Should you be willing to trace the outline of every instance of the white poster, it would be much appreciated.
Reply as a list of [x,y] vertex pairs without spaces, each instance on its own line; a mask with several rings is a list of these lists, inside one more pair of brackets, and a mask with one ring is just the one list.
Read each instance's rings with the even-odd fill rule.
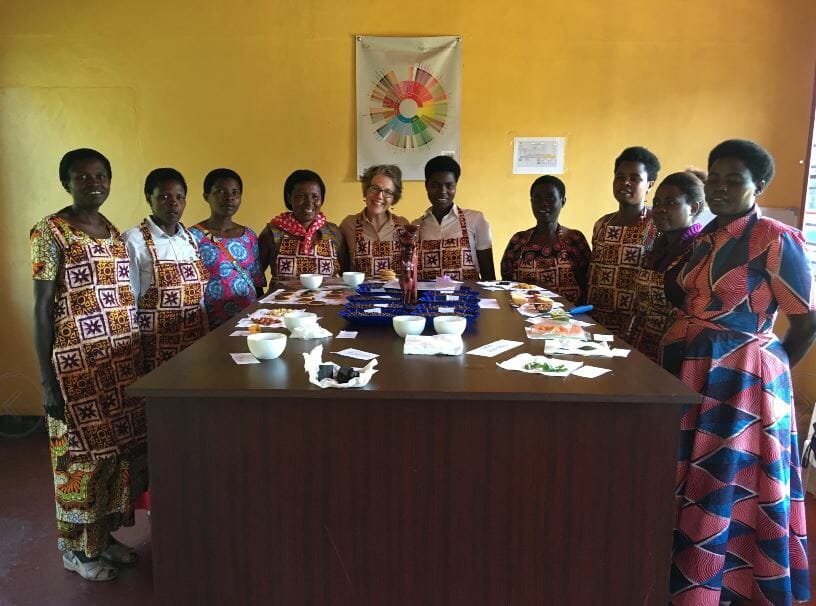
[[564,155],[565,137],[518,137],[514,139],[513,174],[562,174],[564,170]]
[[412,38],[356,36],[357,157],[357,174],[373,164],[397,164],[402,169],[405,180],[424,180],[424,164],[436,155],[448,155],[459,160],[460,144],[461,39],[457,36],[417,37]]

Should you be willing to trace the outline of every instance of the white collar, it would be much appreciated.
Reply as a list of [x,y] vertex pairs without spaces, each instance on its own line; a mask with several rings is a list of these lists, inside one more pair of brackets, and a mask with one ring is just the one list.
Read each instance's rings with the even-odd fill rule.
[[164,231],[154,222],[150,216],[146,216],[146,220],[151,236],[154,240],[160,238],[166,238],[170,239],[185,238],[185,228],[181,222],[178,223],[177,230],[175,234],[171,236]]

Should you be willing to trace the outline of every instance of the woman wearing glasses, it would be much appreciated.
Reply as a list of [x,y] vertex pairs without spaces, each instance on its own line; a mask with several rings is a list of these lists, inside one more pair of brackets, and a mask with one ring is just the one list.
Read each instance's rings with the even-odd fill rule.
[[399,274],[400,270],[399,255],[398,228],[408,223],[407,219],[392,214],[391,207],[400,200],[402,192],[402,172],[396,165],[374,165],[365,170],[361,178],[365,207],[360,213],[348,216],[340,223],[340,230],[350,253],[352,267],[355,271],[364,272],[367,277],[375,276],[381,269],[390,269]]

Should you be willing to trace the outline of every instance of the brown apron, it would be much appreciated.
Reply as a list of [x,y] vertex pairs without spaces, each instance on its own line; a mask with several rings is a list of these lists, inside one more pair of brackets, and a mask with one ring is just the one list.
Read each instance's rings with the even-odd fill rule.
[[464,213],[459,209],[458,214],[461,231],[461,238],[420,240],[418,280],[423,281],[429,281],[446,274],[454,280],[479,280],[479,274],[472,256]]

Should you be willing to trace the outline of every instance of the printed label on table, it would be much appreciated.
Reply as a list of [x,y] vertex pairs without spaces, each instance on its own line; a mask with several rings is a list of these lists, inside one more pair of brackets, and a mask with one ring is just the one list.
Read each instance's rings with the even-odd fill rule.
[[343,350],[334,352],[335,354],[353,358],[363,360],[370,360],[374,358],[378,357],[379,354],[367,352],[360,350],[352,348],[348,348]]
[[258,364],[261,362],[250,353],[231,353],[230,355],[236,364],[242,365],[247,364]]
[[578,376],[588,378],[595,378],[604,374],[611,371],[611,369],[584,365],[578,369],[572,372],[573,376]]
[[603,342],[612,342],[614,339],[614,335],[610,334],[601,334],[597,333],[593,334],[593,336],[594,341]]
[[454,314],[455,312],[455,307],[444,307],[440,306],[439,308],[438,306],[438,312],[441,314]]
[[502,339],[487,344],[466,352],[466,353],[485,357],[493,357],[523,344],[522,342]]
[[374,314],[381,314],[383,310],[379,307],[375,307],[373,308],[369,308],[364,310],[365,313]]
[[357,337],[358,333],[358,331],[347,331],[343,330],[338,333],[335,338],[342,339],[353,339]]
[[451,295],[447,295],[445,298],[446,301],[459,301],[460,299],[460,297],[459,296]]
[[500,309],[500,305],[497,299],[479,299],[479,307],[482,309]]

